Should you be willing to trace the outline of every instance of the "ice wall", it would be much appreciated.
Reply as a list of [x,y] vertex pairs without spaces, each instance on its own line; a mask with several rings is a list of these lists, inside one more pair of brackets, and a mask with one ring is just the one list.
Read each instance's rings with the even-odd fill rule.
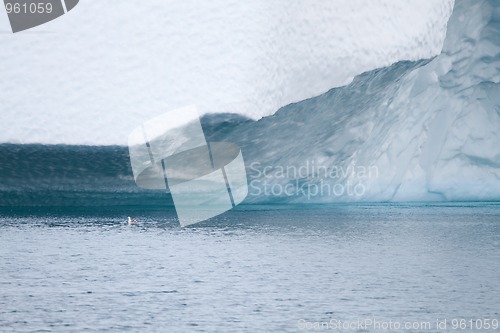
[[[479,200],[499,200],[500,194],[500,1],[461,0],[456,2],[448,27],[443,53],[428,61],[402,62],[357,76],[349,86],[334,89],[320,96],[282,108],[274,115],[250,124],[243,124],[229,134],[220,132],[212,137],[241,143],[249,170],[252,189],[249,201],[323,202],[346,201]],[[347,194],[348,185],[354,186],[359,183],[363,184],[356,193]],[[346,192],[339,194],[341,188],[330,190],[326,186],[343,185]],[[337,171],[326,175],[323,168]],[[316,194],[318,187],[323,186],[324,191]],[[295,173],[302,167],[302,174]]]
[[159,0],[141,1],[105,0],[85,0],[65,16],[25,32],[12,35],[5,11],[0,7],[0,142],[105,145],[113,144],[126,145],[129,133],[138,125],[169,110],[195,103],[201,112],[238,113],[255,119],[272,114],[282,106],[321,94],[334,87],[346,84],[357,74],[402,60],[414,60],[435,56],[441,50],[453,0],[331,0],[258,0],[245,2],[237,0],[185,1]]

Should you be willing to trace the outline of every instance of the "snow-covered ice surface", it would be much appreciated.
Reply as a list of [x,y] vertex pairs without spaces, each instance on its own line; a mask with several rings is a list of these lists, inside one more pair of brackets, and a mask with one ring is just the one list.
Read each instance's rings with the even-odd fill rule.
[[448,21],[453,4],[453,0],[331,0],[262,0],[242,2],[238,0],[180,1],[151,0],[146,2],[115,0],[85,0],[68,14],[46,24],[18,34],[11,34],[6,13],[0,7],[0,116],[0,142],[84,144],[99,145],[119,144],[126,145],[128,134],[141,123],[171,109],[193,104],[202,112],[239,113],[255,119],[272,114],[282,106],[321,94],[334,87],[348,84],[355,75],[403,60],[414,60],[432,57],[441,51]]
[[[441,55],[427,61],[403,62],[362,74],[347,86],[333,89],[323,95],[282,108],[274,115],[253,123],[243,124],[230,133],[217,132],[212,138],[238,142],[242,147],[249,170],[253,194],[249,196],[249,201],[267,201],[271,200],[299,202],[449,200],[499,200],[500,194],[500,1],[457,0],[449,24],[445,42]],[[329,170],[342,170],[348,174],[326,172],[319,167],[313,168],[313,163]],[[295,177],[293,173],[301,167],[304,172]],[[340,187],[334,188],[335,184],[343,185],[344,193]],[[362,184],[355,192],[352,186]],[[350,184],[352,194],[346,194]],[[309,170],[303,167],[309,162]],[[316,194],[321,185],[323,190]]]
[[[273,115],[252,122],[221,114],[208,120],[213,122],[207,134],[211,140],[226,140],[240,145],[248,168],[251,202],[299,202],[449,200],[500,200],[500,2],[491,0],[457,0],[449,20],[451,2],[386,2],[346,1],[331,9],[316,1],[270,4],[256,2],[246,9],[228,0],[222,8],[220,3],[203,3],[199,9],[190,2],[176,3],[167,14],[159,2],[149,9],[122,2],[98,11],[99,3],[87,1],[67,15],[44,26],[68,30],[68,34],[44,33],[40,30],[16,35],[1,33],[0,66],[2,85],[0,92],[1,131],[0,141],[78,144],[125,144],[128,133],[140,123],[173,107],[195,103],[203,111],[233,112],[257,118],[274,112],[280,106],[306,98],[311,98],[281,108]],[[346,82],[355,73],[383,66],[389,66],[362,73],[346,86],[323,91]],[[184,22],[166,23],[189,12]]]

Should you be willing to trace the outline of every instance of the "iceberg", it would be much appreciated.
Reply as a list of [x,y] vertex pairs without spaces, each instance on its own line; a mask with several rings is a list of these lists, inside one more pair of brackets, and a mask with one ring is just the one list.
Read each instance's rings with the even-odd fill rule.
[[[119,5],[107,5],[98,0],[80,3],[68,18],[54,20],[32,31],[54,31],[50,34],[40,33],[0,34],[0,70],[3,84],[0,94],[2,122],[0,142],[21,144],[112,145],[126,145],[129,132],[144,121],[155,117],[167,110],[195,104],[201,113],[236,113],[256,120],[271,115],[283,106],[322,94],[332,88],[349,84],[355,75],[403,60],[416,60],[436,56],[442,49],[446,28],[453,6],[453,0],[355,0],[324,1],[320,0],[275,1],[261,0],[245,2],[233,0],[189,1],[150,0],[142,3],[119,1]],[[0,27],[9,28],[8,17],[0,14]]]
[[500,198],[500,1],[461,0],[456,2],[449,22],[442,52],[431,60],[403,61],[359,75],[347,86],[332,89],[325,94],[283,107],[273,115],[254,122],[245,122],[228,130],[220,130],[211,134],[210,140],[226,140],[236,143],[242,148],[248,170],[250,187],[248,201],[253,202],[277,202],[395,201],[496,200]]

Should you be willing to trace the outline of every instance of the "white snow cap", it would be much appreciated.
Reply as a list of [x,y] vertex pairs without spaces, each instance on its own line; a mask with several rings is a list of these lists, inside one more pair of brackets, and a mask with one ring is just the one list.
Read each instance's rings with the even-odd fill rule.
[[[0,142],[87,144],[95,145],[126,144],[128,133],[140,123],[165,111],[185,105],[196,104],[201,112],[227,112],[243,114],[255,119],[272,114],[282,106],[321,94],[333,87],[347,84],[356,74],[403,60],[415,60],[440,54],[454,0],[338,0],[334,1],[312,0],[262,0],[246,2],[231,0],[199,1],[174,1],[154,0],[146,2],[104,1],[89,1],[82,3],[70,13],[59,19],[19,34],[0,33],[0,72],[3,78],[0,93],[1,130]],[[9,29],[7,16],[0,13],[0,28],[6,33]]]

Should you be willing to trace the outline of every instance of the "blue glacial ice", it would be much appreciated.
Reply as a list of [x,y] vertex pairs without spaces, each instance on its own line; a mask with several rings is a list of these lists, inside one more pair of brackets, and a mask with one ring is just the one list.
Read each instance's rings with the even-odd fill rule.
[[[246,122],[229,130],[216,132],[210,137],[237,143],[242,147],[253,188],[248,198],[250,202],[278,201],[291,202],[480,200],[500,200],[500,1],[461,0],[456,2],[448,25],[446,38],[441,54],[431,59],[413,62],[405,61],[358,75],[348,86],[332,89],[325,94],[283,107],[273,115],[254,122]],[[347,187],[362,184],[357,193],[348,194]],[[324,191],[312,194],[303,188],[309,189],[323,185]],[[346,190],[342,193],[331,188],[341,185]],[[303,169],[306,163],[316,168]],[[306,174],[296,172],[301,166]],[[276,192],[269,193],[273,185]]]

